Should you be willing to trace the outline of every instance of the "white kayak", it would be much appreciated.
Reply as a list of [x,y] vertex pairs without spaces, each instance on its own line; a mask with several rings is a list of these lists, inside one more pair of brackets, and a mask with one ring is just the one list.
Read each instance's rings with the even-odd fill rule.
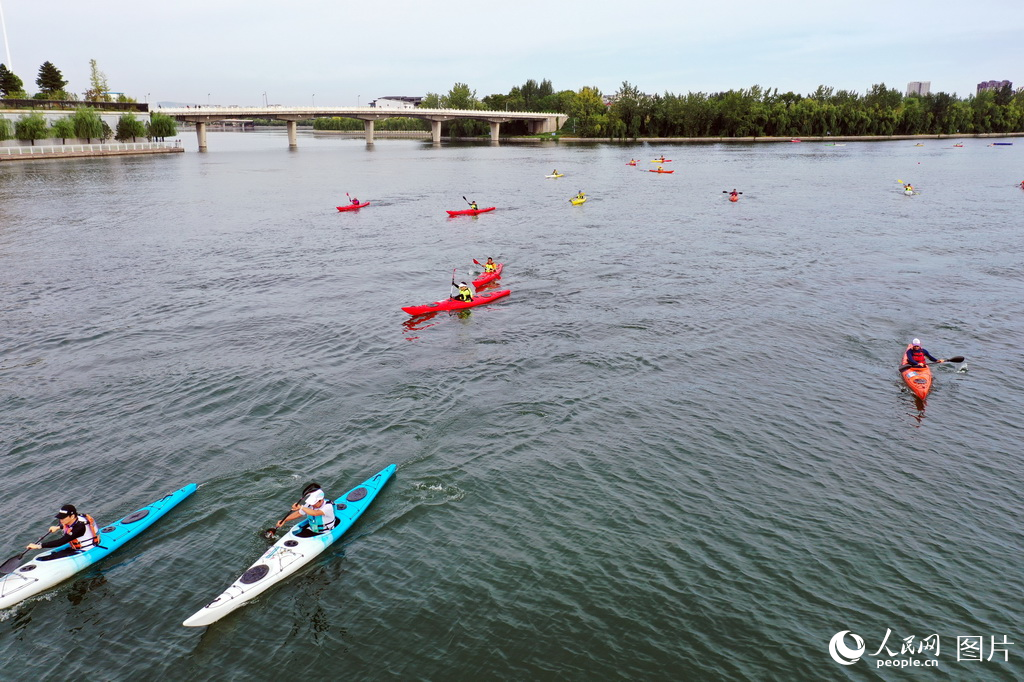
[[10,574],[0,577],[0,608],[7,608],[44,591],[67,579],[103,558],[143,532],[176,505],[195,492],[197,487],[194,482],[150,504],[141,508],[114,523],[99,529],[100,545],[72,552],[67,544],[45,551]]
[[306,530],[309,521],[305,519],[293,527],[218,597],[183,622],[186,627],[207,626],[231,613],[268,589],[296,572],[323,552],[347,531],[371,503],[384,485],[392,476],[397,468],[394,463],[387,467],[334,501],[336,517],[334,528],[316,535],[309,534]]

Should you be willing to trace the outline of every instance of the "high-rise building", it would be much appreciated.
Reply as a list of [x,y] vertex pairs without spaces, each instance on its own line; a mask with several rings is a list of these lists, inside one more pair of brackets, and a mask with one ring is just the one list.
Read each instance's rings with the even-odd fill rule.
[[982,82],[977,85],[976,95],[986,90],[998,90],[1008,86],[1012,90],[1012,82],[1007,80],[999,81],[991,80],[989,81]]
[[930,94],[930,81],[919,82],[915,81],[916,82],[909,82],[907,88],[907,96],[913,95],[924,96]]

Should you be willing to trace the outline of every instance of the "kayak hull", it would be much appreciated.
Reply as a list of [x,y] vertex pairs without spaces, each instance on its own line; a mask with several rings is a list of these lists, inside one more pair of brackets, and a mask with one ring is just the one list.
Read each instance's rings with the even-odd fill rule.
[[666,163],[674,161],[671,159],[655,159],[650,161],[652,162],[650,163]]
[[56,585],[104,558],[146,530],[170,510],[193,493],[197,487],[195,483],[191,483],[151,504],[141,508],[106,526],[99,526],[100,545],[86,549],[66,557],[45,560],[50,555],[70,547],[66,545],[46,550],[13,572],[0,578],[0,608],[7,608]]
[[392,464],[335,500],[337,521],[334,529],[309,537],[304,537],[301,533],[308,523],[306,519],[293,527],[252,565],[249,569],[224,592],[202,609],[183,622],[185,627],[199,627],[209,625],[229,614],[291,575],[322,553],[348,530],[372,502],[385,484],[393,476],[397,466]]
[[575,199],[570,199],[570,203],[574,205],[580,205],[586,202],[588,198],[584,197],[586,198],[579,199],[573,198]]
[[354,210],[356,210],[367,206],[371,203],[368,201],[363,203],[357,204],[350,204],[336,207],[339,212]]
[[479,209],[471,209],[452,211],[450,210],[446,212],[450,215],[448,216],[471,215],[478,215],[487,212],[494,211],[496,207],[490,207]]
[[498,299],[509,295],[511,290],[498,290],[496,291],[479,292],[474,296],[472,301],[460,301],[452,299],[447,299],[424,305],[403,307],[402,310],[411,315],[417,315],[446,310],[460,310],[490,303]]
[[545,176],[547,178],[557,178],[564,177],[564,174],[550,174]]
[[736,195],[730,195],[729,197],[729,201],[732,202],[737,202],[738,200],[738,196]]
[[483,273],[480,277],[472,281],[472,284],[475,290],[479,290],[481,287],[494,281],[500,279],[504,264],[498,263],[495,271]]
[[649,169],[649,172],[655,173],[668,174],[674,173],[674,170],[665,170]]
[[[905,383],[913,394],[922,401],[925,400],[931,388],[933,377],[930,367],[926,366],[922,368],[909,368],[900,372]],[[908,345],[901,360],[900,367],[905,365],[906,351],[912,347]]]

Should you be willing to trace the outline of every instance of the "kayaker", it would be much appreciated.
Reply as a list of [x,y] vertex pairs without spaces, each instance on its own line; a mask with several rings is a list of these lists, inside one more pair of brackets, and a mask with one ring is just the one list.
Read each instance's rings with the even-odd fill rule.
[[585,194],[581,189],[576,196],[575,199],[580,200],[585,198],[586,196]]
[[552,171],[552,175],[554,176],[558,176],[559,174],[556,168]]
[[54,518],[58,520],[58,524],[49,528],[51,534],[60,531],[61,535],[56,539],[43,542],[29,544],[26,548],[31,550],[55,548],[65,544],[70,544],[68,549],[51,554],[45,559],[53,559],[72,555],[83,549],[87,549],[99,543],[99,533],[95,522],[89,514],[78,514],[75,505],[67,504],[62,506]]
[[659,173],[663,171],[663,168],[660,164],[657,169]]
[[466,282],[464,281],[458,285],[458,292],[451,299],[468,302],[473,300],[473,293]]
[[360,203],[359,199],[357,198],[352,198],[351,200],[351,204],[354,205],[359,205]]
[[276,523],[278,528],[288,522],[306,515],[309,519],[308,528],[298,535],[306,537],[319,534],[334,527],[336,520],[335,510],[333,501],[327,499],[323,490],[319,488],[307,494],[302,503],[292,503],[292,512]]
[[738,199],[738,194],[739,196],[738,190],[734,188],[730,193],[730,198],[734,198]]
[[488,257],[483,267],[485,272],[494,272],[498,265],[494,263],[492,258]]
[[935,358],[925,349],[921,346],[921,342],[918,338],[914,338],[911,343],[911,347],[906,352],[906,364],[912,367],[921,368],[926,366],[926,359],[939,363],[945,362],[944,360]]
[[474,201],[470,201],[472,202],[469,202],[470,209],[475,211],[478,210],[478,204]]
[[908,183],[904,185],[905,192],[906,191],[913,191],[913,188],[911,184],[909,183]]

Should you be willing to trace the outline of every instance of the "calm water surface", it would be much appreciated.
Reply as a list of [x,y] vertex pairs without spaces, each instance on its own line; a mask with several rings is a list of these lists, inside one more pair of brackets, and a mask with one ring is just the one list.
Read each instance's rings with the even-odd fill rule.
[[[183,132],[188,152],[171,156],[0,164],[0,449],[6,469],[0,512],[6,531],[5,558],[39,536],[60,504],[74,502],[103,524],[194,480],[200,491],[137,540],[93,568],[0,616],[0,678],[14,680],[261,680],[342,676],[358,680],[1024,679],[1021,454],[1024,309],[1021,146],[989,147],[985,140],[874,143],[668,146],[444,144],[306,136],[289,152],[283,132],[210,133],[210,153],[196,154],[194,136]],[[337,495],[393,461],[398,475],[343,540],[288,582],[208,629],[186,629],[180,623],[221,591],[267,548],[257,532],[280,516],[310,478]],[[503,263],[510,297],[464,314],[411,319],[399,308],[447,296],[452,274],[468,280],[488,255]],[[905,343],[915,335],[936,356],[965,355],[967,370],[937,366],[934,392],[921,410],[894,370]],[[864,638],[863,659],[846,668],[829,657],[829,641],[844,629]],[[1013,642],[990,660],[957,662],[958,636]],[[465,197],[498,210],[478,217],[447,218]],[[671,176],[644,172],[661,152],[673,159]],[[359,212],[337,213],[348,192],[372,204]],[[876,668],[892,661],[938,662],[938,668]],[[940,637],[939,656],[915,648],[932,634]],[[897,180],[911,181],[921,194],[904,197]],[[591,199],[580,207],[567,202],[581,188]],[[721,192],[735,187],[745,193],[735,205]],[[899,651],[912,636],[915,654]]]

